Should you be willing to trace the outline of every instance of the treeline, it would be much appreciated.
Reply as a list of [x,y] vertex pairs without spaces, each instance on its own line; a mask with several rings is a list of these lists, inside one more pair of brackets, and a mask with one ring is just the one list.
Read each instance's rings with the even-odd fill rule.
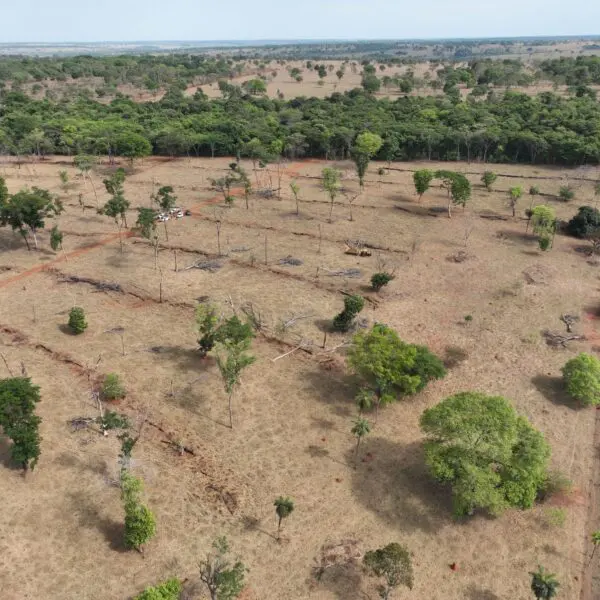
[[67,155],[86,154],[121,156],[132,158],[149,154],[209,156],[247,154],[249,148],[269,148],[290,158],[311,157],[334,159],[347,158],[358,134],[367,130],[382,136],[384,143],[375,158],[382,160],[471,160],[576,165],[600,162],[600,104],[589,97],[563,98],[549,92],[534,97],[511,91],[498,96],[491,92],[485,99],[461,101],[454,96],[432,97],[402,97],[395,100],[376,98],[360,89],[322,99],[313,98],[275,99],[250,95],[236,86],[221,81],[222,99],[210,100],[199,91],[192,97],[185,97],[179,89],[170,89],[160,102],[138,104],[122,96],[105,105],[85,98],[56,102],[47,99],[38,102],[19,92],[5,93],[0,110],[0,150],[17,155],[58,153]]
[[596,84],[600,84],[600,56],[593,56],[563,57],[544,61],[540,64],[540,68],[543,74],[551,80],[571,86],[575,86]]

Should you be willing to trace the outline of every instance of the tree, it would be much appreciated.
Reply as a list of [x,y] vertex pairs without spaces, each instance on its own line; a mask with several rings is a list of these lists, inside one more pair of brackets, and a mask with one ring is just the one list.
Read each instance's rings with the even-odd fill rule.
[[281,525],[282,521],[290,515],[294,510],[294,503],[292,499],[288,497],[279,496],[274,503],[276,513],[278,520],[277,536],[277,540],[281,539],[280,538],[280,533]]
[[58,226],[54,225],[50,232],[50,245],[53,251],[57,251],[60,249],[62,249],[63,233],[59,231]]
[[35,248],[38,250],[37,231],[45,226],[45,219],[54,217],[63,211],[62,203],[47,190],[36,187],[29,189],[24,189],[8,197],[6,201],[0,201],[0,226],[9,226],[20,233],[26,243],[28,251],[30,248],[28,240],[28,232],[30,232],[34,240]]
[[245,566],[241,561],[237,560],[232,564],[228,556],[230,549],[226,537],[219,537],[213,544],[214,552],[209,554],[200,564],[200,579],[207,587],[210,594],[211,600],[233,600],[239,596],[244,587],[244,578],[247,571]]
[[104,214],[114,219],[114,221],[118,229],[120,247],[120,251],[123,252],[123,246],[121,232],[124,220],[126,219],[126,213],[130,205],[129,201],[125,199],[123,195],[119,194],[109,199],[105,204],[103,210]]
[[544,246],[548,247],[550,244],[550,236],[554,234],[556,226],[556,220],[555,213],[553,209],[544,205],[538,205],[531,210],[531,220],[533,232],[539,237],[540,247]]
[[153,513],[141,502],[140,497],[143,485],[141,479],[135,477],[126,469],[121,469],[120,477],[121,493],[121,498],[123,502],[125,514],[124,543],[128,548],[132,548],[143,554],[145,545],[156,535],[156,521]]
[[73,162],[76,168],[79,170],[84,181],[85,186],[86,177],[88,178],[92,187],[92,190],[95,196],[96,204],[96,208],[99,209],[99,202],[98,197],[94,183],[91,177],[90,172],[96,163],[96,158],[91,156],[85,155],[77,155],[73,158]]
[[126,394],[126,391],[118,374],[114,373],[108,373],[104,379],[101,388],[101,397],[105,400],[118,400],[124,398]]
[[357,136],[353,147],[351,150],[351,156],[356,166],[360,188],[364,190],[364,178],[367,171],[370,159],[377,154],[383,143],[382,139],[379,135],[366,131]]
[[268,154],[263,144],[259,138],[255,137],[242,146],[242,155],[250,158],[253,164],[253,169],[255,176],[257,188],[260,184],[258,178],[256,165],[261,161],[266,162],[268,159]]
[[[152,198],[157,204],[163,214],[168,215],[172,209],[176,207],[177,197],[174,193],[173,187],[169,185],[160,187],[157,192]],[[168,235],[167,222],[165,219],[164,223],[166,240],[169,241]]]
[[85,314],[83,308],[79,307],[74,307],[70,310],[69,315],[68,326],[75,335],[83,333],[88,326],[85,318]]
[[172,578],[154,586],[146,588],[143,592],[135,597],[134,600],[179,600],[183,589],[181,581],[176,578]]
[[[450,191],[451,198],[453,204],[462,206],[464,207],[471,196],[471,186],[469,181],[464,175],[456,173],[453,179]],[[448,206],[448,216],[451,217],[451,205],[449,201]]]
[[413,179],[416,192],[419,196],[420,201],[425,192],[429,189],[431,181],[434,177],[434,173],[427,169],[422,169],[414,172],[413,175]]
[[323,188],[329,196],[330,200],[330,206],[329,221],[331,221],[332,217],[333,206],[336,198],[340,191],[341,183],[341,174],[339,170],[329,167],[327,167],[322,170],[322,186]]
[[449,397],[423,413],[420,423],[422,431],[428,436],[425,446],[425,459],[432,476],[439,481],[450,483],[454,499],[454,513],[459,516],[472,514],[477,508],[486,509],[492,514],[498,514],[508,507],[530,508],[547,479],[547,466],[550,450],[542,434],[533,428],[527,420],[519,415],[505,398],[474,392],[462,392]]
[[516,206],[519,200],[523,194],[523,190],[521,186],[514,186],[509,189],[509,203],[511,207],[512,211],[512,216],[515,217],[516,215]]
[[412,590],[414,583],[414,577],[411,557],[407,548],[397,543],[390,543],[384,547],[366,552],[363,558],[363,563],[369,575],[384,579],[384,583],[378,587],[380,596],[383,600],[389,599],[393,590],[402,585]]
[[368,420],[361,417],[358,417],[354,422],[351,432],[357,439],[357,442],[355,450],[355,460],[358,454],[359,447],[363,437],[367,435],[370,431],[370,424]]
[[358,295],[344,296],[344,310],[334,317],[333,322],[333,326],[334,330],[344,332],[348,331],[353,325],[355,317],[361,312],[364,307],[364,299]]
[[555,597],[557,594],[558,588],[560,585],[557,580],[555,575],[546,571],[543,566],[538,566],[538,570],[535,572],[530,572],[531,578],[531,589],[538,600],[548,600]]
[[294,180],[290,182],[290,190],[291,190],[294,197],[295,202],[296,206],[296,215],[299,215],[299,198],[300,188],[296,181],[297,180]]
[[66,191],[68,187],[69,181],[69,176],[67,171],[65,170],[60,170],[58,174],[59,174],[59,177],[63,191]]
[[341,68],[335,71],[337,72],[335,73],[339,81],[344,77],[345,71]]
[[362,77],[361,84],[364,90],[369,94],[374,94],[380,91],[381,86],[381,82],[376,75],[372,74],[364,74]]
[[596,234],[600,231],[600,212],[595,208],[588,206],[581,206],[578,210],[577,214],[571,218],[567,224],[566,229],[568,234],[578,238],[584,239]]
[[216,309],[213,305],[206,303],[201,303],[196,307],[195,316],[196,324],[200,337],[198,341],[201,356],[205,357],[207,353],[213,349],[215,342],[216,331],[219,321]]
[[[9,198],[8,187],[7,189],[6,183],[4,178],[0,176],[0,212],[2,208],[7,202]],[[1,212],[0,213],[1,216]]]
[[132,165],[133,165],[135,158],[141,158],[148,156],[152,153],[152,146],[147,138],[140,134],[132,132],[126,132],[117,136],[114,141],[114,146],[116,154],[129,159]]
[[235,388],[240,384],[240,376],[243,370],[255,362],[256,358],[252,355],[245,353],[245,344],[223,344],[224,357],[222,353],[217,353],[216,360],[224,385],[225,390],[228,396],[229,427],[233,429],[232,408],[232,399]]
[[571,397],[586,406],[596,406],[600,405],[600,360],[591,354],[581,353],[578,356],[568,361],[562,368],[563,379],[568,393]]
[[599,546],[600,548],[600,531],[596,531],[591,534],[591,540],[593,547],[593,549],[591,555],[587,564],[589,565],[592,561]]
[[370,331],[357,333],[348,352],[348,363],[353,372],[360,377],[365,386],[375,397],[376,417],[380,405],[394,402],[398,395],[403,396],[414,394],[421,390],[432,380],[444,377],[446,372],[442,362],[425,348],[403,342],[394,330],[383,324],[377,323]]
[[485,187],[488,192],[492,190],[492,186],[497,179],[497,175],[491,171],[485,171],[482,176],[481,180]]
[[266,93],[267,89],[266,83],[262,79],[257,78],[246,81],[241,85],[250,94],[254,96],[260,95]]
[[25,376],[0,380],[0,426],[4,435],[12,440],[11,457],[14,462],[22,467],[24,471],[33,470],[37,464],[40,454],[40,443],[39,426],[42,419],[35,414],[36,405],[40,400],[39,387],[32,384],[30,379]]
[[394,279],[394,275],[386,272],[376,272],[371,278],[371,285],[374,291],[378,292],[391,281]]
[[159,239],[157,229],[157,212],[153,209],[145,207],[137,207],[138,217],[135,225],[140,229],[141,236],[148,240],[149,240],[154,250],[154,257],[155,269],[157,269],[158,263]]
[[228,175],[215,179],[211,179],[211,185],[218,191],[222,193],[224,197],[224,201],[226,205],[232,205],[234,201],[234,198],[231,194],[231,186],[237,182],[237,177],[231,174],[226,174]]

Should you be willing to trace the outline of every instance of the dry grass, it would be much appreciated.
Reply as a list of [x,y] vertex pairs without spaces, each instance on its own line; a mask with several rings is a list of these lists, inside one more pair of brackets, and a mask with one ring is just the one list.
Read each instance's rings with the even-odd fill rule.
[[[441,190],[431,190],[419,205],[413,192],[410,171],[392,170],[381,178],[372,167],[366,192],[355,203],[352,222],[343,196],[328,223],[329,207],[316,179],[323,164],[315,161],[288,165],[282,199],[253,198],[248,212],[240,198],[233,208],[221,208],[207,180],[227,167],[228,159],[167,161],[148,159],[127,179],[126,192],[133,206],[147,205],[153,185],[173,183],[183,206],[192,209],[193,216],[169,223],[169,241],[160,254],[165,302],[158,303],[160,275],[153,267],[152,249],[135,237],[127,238],[121,255],[111,220],[78,207],[78,193],[93,207],[95,195],[78,182],[66,195],[67,211],[60,218],[66,257],[48,250],[47,232],[42,235],[42,251],[29,253],[10,231],[0,230],[0,280],[0,326],[0,349],[15,373],[23,362],[34,381],[42,387],[42,456],[37,469],[25,480],[7,465],[5,444],[0,475],[3,497],[0,586],[6,599],[125,599],[149,584],[172,575],[195,578],[197,562],[217,535],[226,534],[249,568],[247,597],[264,600],[286,598],[357,599],[374,590],[356,566],[328,570],[318,584],[310,573],[324,543],[355,539],[361,551],[396,540],[409,545],[415,560],[415,599],[529,599],[529,571],[540,563],[558,574],[564,598],[579,597],[594,468],[594,412],[574,410],[555,383],[563,363],[577,352],[599,344],[592,307],[597,293],[597,269],[575,250],[576,241],[558,236],[551,252],[543,254],[527,235],[523,219],[512,220],[505,202],[508,186],[538,184],[544,193],[556,194],[563,178],[569,175],[582,202],[592,195],[592,184],[565,170],[498,165],[500,176],[491,194],[476,186],[472,205],[449,220],[441,211],[447,201]],[[467,389],[503,394],[546,435],[553,448],[553,467],[563,470],[575,483],[560,540],[547,523],[545,507],[457,523],[451,518],[448,493],[431,482],[423,466],[418,419],[423,410],[449,394]],[[335,360],[325,366],[301,350],[273,363],[272,359],[306,339],[321,344],[324,326],[343,305],[339,289],[371,296],[364,313],[368,320],[389,322],[406,340],[427,344],[442,356],[450,346],[464,351],[447,378],[415,398],[386,409],[360,452],[364,460],[352,469],[353,385]],[[87,379],[78,366],[64,362],[66,353],[81,365],[96,366],[94,375],[115,371],[123,376],[129,394],[118,408],[135,418],[143,415],[167,433],[148,424],[135,451],[134,471],[145,479],[148,503],[157,514],[159,530],[144,559],[120,546],[122,514],[116,487],[118,441],[89,431],[72,433],[66,421],[80,415],[94,416]],[[248,301],[259,310],[271,335],[280,320],[306,314],[279,343],[260,335],[253,345],[258,362],[248,370],[234,402],[234,430],[228,430],[226,398],[213,359],[198,359],[193,321],[195,299],[207,296],[226,314]],[[379,296],[365,290],[379,257],[359,258],[343,254],[348,237],[382,247],[382,258],[398,265],[397,277]],[[34,165],[2,167],[12,191],[29,184],[60,191],[57,172],[66,166],[55,160]],[[550,349],[539,335],[543,329],[561,330],[560,313],[580,313],[577,329],[588,337],[564,350]],[[284,543],[276,544],[273,499],[280,494],[294,497],[297,509],[284,525]],[[222,268],[214,273],[184,267],[216,252],[215,209],[222,220]],[[72,305],[84,306],[90,326],[82,337],[65,334],[66,314]],[[63,283],[64,274],[120,284],[124,292],[101,292],[88,284]],[[291,175],[297,178],[302,190],[299,218],[286,188]],[[162,440],[179,440],[196,452],[182,458]],[[329,276],[326,270],[360,269],[357,279]],[[566,219],[576,207],[544,198]],[[358,188],[350,165],[343,163],[345,187]],[[303,261],[300,266],[281,266],[278,260],[290,255]],[[484,165],[457,164],[460,171],[482,173]],[[118,337],[108,330],[124,327],[125,357]],[[469,257],[462,263],[447,259],[461,250]],[[326,342],[329,348],[345,339],[333,333]],[[509,220],[481,219],[492,212]],[[397,163],[393,168],[410,169],[419,165]],[[178,273],[172,248],[178,248]]]

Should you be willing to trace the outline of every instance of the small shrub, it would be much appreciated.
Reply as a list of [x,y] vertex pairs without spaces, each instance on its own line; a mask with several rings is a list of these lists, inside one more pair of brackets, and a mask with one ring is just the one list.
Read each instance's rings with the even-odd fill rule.
[[574,198],[575,196],[575,192],[570,186],[566,185],[567,186],[561,186],[559,192],[559,196],[563,201],[568,202]]
[[497,179],[497,175],[491,171],[487,171],[482,174],[481,180],[487,191],[491,191],[492,187],[492,186]]
[[415,393],[422,391],[432,379],[438,380],[444,378],[446,374],[446,370],[442,361],[425,346],[415,345],[411,345],[416,351],[413,366],[407,371],[409,376],[418,376],[419,382],[415,387]]
[[104,400],[113,400],[125,398],[126,392],[119,376],[113,372],[106,375],[101,388],[101,395]]
[[156,586],[148,587],[140,594],[133,599],[135,600],[179,600],[182,589],[182,584],[178,579],[172,578]]
[[386,174],[386,170],[383,168],[379,168],[378,171],[378,175],[382,176]]
[[546,236],[541,236],[538,240],[539,248],[543,251],[547,251],[550,247],[551,241],[550,237]]
[[568,361],[562,369],[563,378],[568,394],[574,399],[586,406],[595,406],[600,405],[600,360],[591,354],[581,353],[576,357]]
[[539,500],[546,500],[551,497],[558,494],[566,495],[570,494],[573,488],[573,484],[571,480],[559,470],[550,470],[547,474],[545,481],[539,492]]
[[540,194],[540,190],[538,186],[531,186],[529,189],[529,193],[531,196],[535,196]]
[[69,316],[68,325],[72,332],[77,335],[83,333],[88,326],[88,325],[85,319],[85,314],[83,308],[79,307],[74,307],[69,311]]
[[467,323],[469,323],[473,321],[473,316],[469,314],[464,316],[464,321]]
[[388,283],[394,279],[394,276],[389,273],[383,272],[379,272],[374,274],[371,278],[371,283],[372,287],[375,291],[379,291],[383,287],[387,285]]
[[344,297],[344,310],[333,319],[333,326],[334,330],[344,332],[348,331],[352,325],[357,314],[361,312],[364,307],[364,300],[361,296],[355,295]]
[[563,527],[566,521],[567,513],[566,509],[562,508],[555,507],[546,509],[544,515],[548,526],[555,527]]

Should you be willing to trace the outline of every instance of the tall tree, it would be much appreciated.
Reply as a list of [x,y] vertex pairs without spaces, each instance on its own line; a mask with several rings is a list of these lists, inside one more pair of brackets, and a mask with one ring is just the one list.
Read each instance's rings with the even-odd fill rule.
[[54,217],[63,211],[62,202],[47,190],[36,187],[29,189],[24,189],[12,195],[4,202],[0,202],[0,226],[9,226],[20,233],[26,243],[28,251],[30,247],[27,234],[30,232],[34,240],[35,248],[38,249],[37,231],[45,226],[45,219]]
[[370,160],[382,148],[383,140],[379,135],[367,131],[358,135],[351,151],[351,155],[356,167],[359,180],[360,189],[364,189],[364,178],[366,174]]
[[429,189],[431,182],[434,176],[433,172],[427,169],[422,169],[414,172],[413,174],[413,178],[415,189],[420,201],[425,192]]
[[383,579],[384,583],[379,586],[379,591],[380,597],[384,600],[388,600],[395,589],[402,585],[412,590],[414,583],[414,577],[411,556],[407,548],[398,543],[390,543],[384,547],[366,552],[363,558],[363,564],[370,575],[378,578]]
[[154,256],[155,270],[158,266],[159,237],[157,230],[157,213],[154,209],[143,207],[138,207],[138,217],[136,223],[140,230],[141,235],[151,243],[154,251]]
[[294,180],[290,182],[290,189],[294,197],[295,202],[296,206],[296,215],[299,215],[299,198],[300,188],[296,181],[297,180]]
[[329,221],[332,221],[332,213],[335,200],[340,191],[341,185],[341,174],[339,170],[329,167],[327,167],[322,170],[322,186],[330,198],[330,206]]
[[512,209],[512,213],[513,219],[516,215],[516,206],[518,202],[523,195],[523,188],[520,186],[514,186],[509,189],[509,203]]
[[[163,186],[158,189],[157,193],[152,196],[152,198],[157,204],[159,208],[164,215],[169,215],[171,210],[176,207],[177,197],[174,193],[173,187],[169,185],[170,186]],[[169,240],[166,220],[163,220],[167,242]]]

